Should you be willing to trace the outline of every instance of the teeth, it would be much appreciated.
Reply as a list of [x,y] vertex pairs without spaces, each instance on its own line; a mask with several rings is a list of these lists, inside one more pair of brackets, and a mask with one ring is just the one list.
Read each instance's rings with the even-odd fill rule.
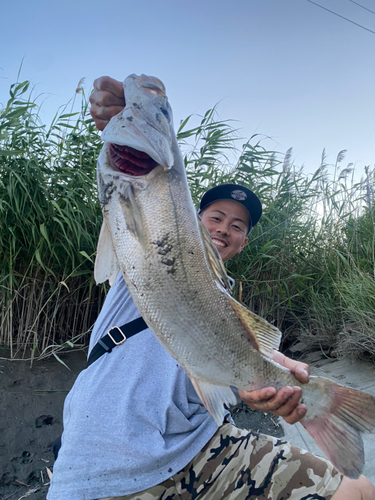
[[225,247],[226,246],[225,243],[222,242],[218,240],[214,239],[213,238],[213,242],[217,245],[221,247]]

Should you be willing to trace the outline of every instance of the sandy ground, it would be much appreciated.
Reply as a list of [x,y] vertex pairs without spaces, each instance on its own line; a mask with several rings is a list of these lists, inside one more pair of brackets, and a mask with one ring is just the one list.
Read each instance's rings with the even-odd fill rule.
[[[4,500],[19,500],[26,498],[33,500],[44,500],[48,489],[49,480],[48,471],[53,471],[54,459],[52,449],[53,442],[62,434],[62,413],[64,400],[80,371],[85,368],[86,354],[83,350],[61,354],[60,357],[70,370],[66,368],[53,357],[35,363],[30,368],[30,362],[9,360],[9,353],[5,350],[0,350],[0,498]],[[237,426],[277,436],[283,436],[284,432],[276,417],[270,414],[265,416],[262,412],[254,411],[241,404],[231,410]]]

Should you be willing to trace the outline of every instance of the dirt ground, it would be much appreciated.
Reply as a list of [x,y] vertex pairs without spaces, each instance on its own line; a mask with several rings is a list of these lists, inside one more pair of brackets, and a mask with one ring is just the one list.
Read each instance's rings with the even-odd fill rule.
[[3,359],[9,357],[8,351],[0,350],[0,428],[0,499],[5,500],[18,500],[22,498],[37,500],[45,499],[49,481],[47,468],[52,471],[54,461],[52,449],[53,442],[62,432],[62,409],[65,398],[80,371],[85,367],[86,354],[82,351],[60,354],[61,359],[66,363],[70,371],[53,357],[37,362],[30,369],[30,361],[11,360]]
[[[48,472],[53,470],[54,458],[52,448],[53,442],[62,434],[62,413],[64,400],[80,371],[85,368],[86,354],[83,350],[58,355],[70,369],[69,370],[53,357],[34,362],[31,369],[29,361],[9,360],[9,352],[0,349],[0,500],[20,500],[26,498],[33,500],[44,500],[48,489],[49,479]],[[266,415],[261,412],[253,411],[241,404],[233,409],[232,414],[237,426],[277,436],[283,436],[283,430],[276,417],[270,414]]]

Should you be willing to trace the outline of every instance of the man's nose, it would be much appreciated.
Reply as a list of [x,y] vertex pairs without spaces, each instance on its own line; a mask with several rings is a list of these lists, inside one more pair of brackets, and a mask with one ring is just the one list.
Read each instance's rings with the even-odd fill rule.
[[227,224],[223,223],[217,228],[217,229],[219,233],[227,235],[229,235],[229,226]]

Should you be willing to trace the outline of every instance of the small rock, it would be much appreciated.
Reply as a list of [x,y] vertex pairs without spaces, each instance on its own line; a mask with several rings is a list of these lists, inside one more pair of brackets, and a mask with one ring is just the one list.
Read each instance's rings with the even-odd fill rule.
[[45,426],[49,425],[53,425],[54,421],[54,418],[50,415],[42,415],[35,420],[35,424],[36,428],[44,427]]

